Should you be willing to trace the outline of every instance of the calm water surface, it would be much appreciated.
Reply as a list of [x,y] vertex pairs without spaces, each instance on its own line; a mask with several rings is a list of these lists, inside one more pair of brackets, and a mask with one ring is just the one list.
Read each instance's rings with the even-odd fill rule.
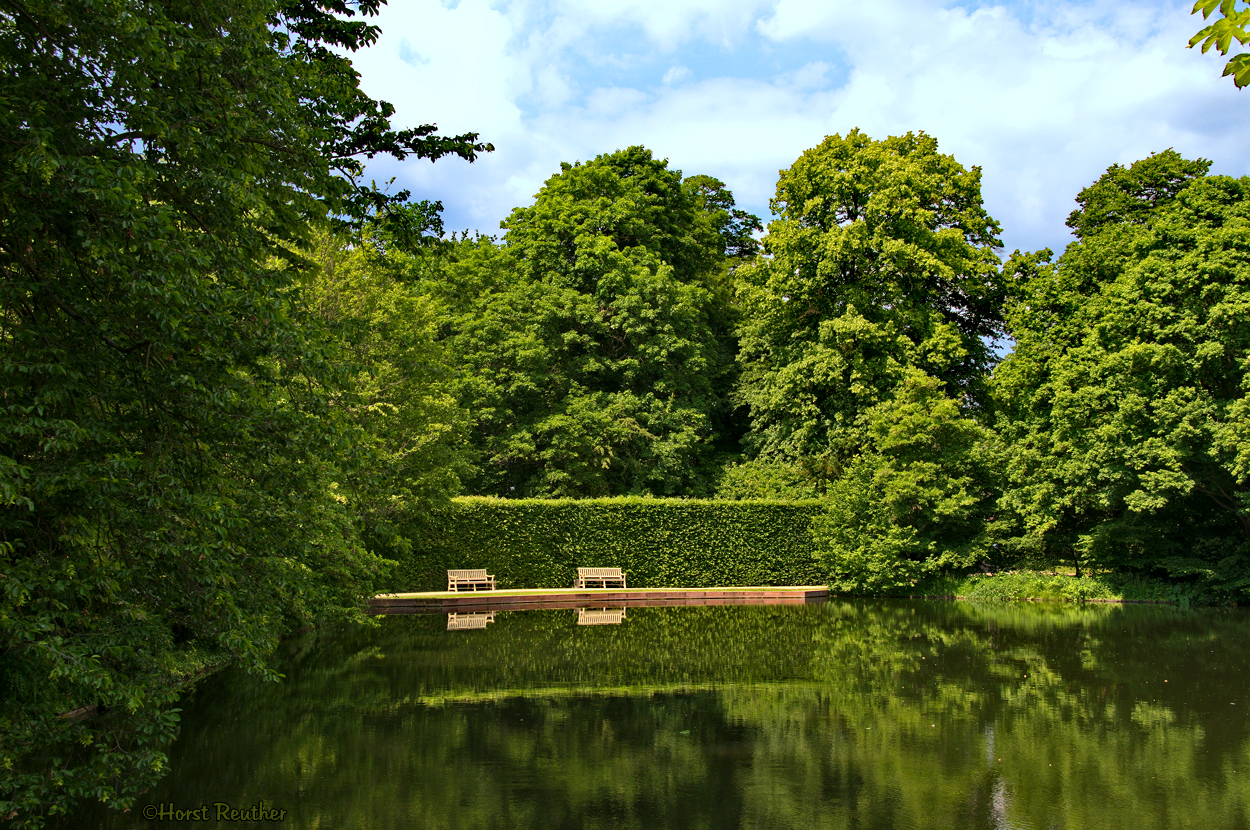
[[808,606],[629,609],[618,624],[581,625],[575,610],[500,612],[483,630],[449,630],[446,616],[391,616],[374,628],[312,633],[287,643],[278,661],[286,681],[273,685],[234,671],[210,676],[184,704],[182,735],[170,750],[172,773],[128,815],[92,810],[75,817],[76,827],[159,827],[179,824],[141,818],[143,804],[170,804],[189,809],[216,802],[287,810],[285,820],[269,827],[385,829],[620,828],[904,828],[1203,828],[1250,828],[1250,614],[1244,609],[1185,610],[1168,607],[836,601]]

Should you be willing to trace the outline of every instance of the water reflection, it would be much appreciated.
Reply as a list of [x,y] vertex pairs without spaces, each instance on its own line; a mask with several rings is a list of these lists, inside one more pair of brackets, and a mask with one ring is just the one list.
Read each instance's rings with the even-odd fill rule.
[[446,631],[458,630],[481,629],[486,628],[487,624],[495,621],[496,611],[485,612],[447,613]]
[[626,611],[625,607],[615,608],[606,608],[577,608],[577,622],[579,626],[592,625],[619,625],[626,619]]
[[[286,809],[289,827],[451,828],[1243,828],[1250,825],[1250,742],[1246,713],[1250,668],[1250,616],[1244,611],[1159,608],[835,602],[818,606],[630,608],[628,625],[587,625],[567,611],[500,612],[489,627],[469,634],[449,633],[442,616],[392,616],[373,629],[313,633],[288,644],[280,667],[287,681],[269,685],[235,672],[212,676],[186,705],[183,734],[171,752],[172,773],[144,802],[256,804]],[[100,813],[78,816],[73,826],[148,827],[137,810],[126,817]]]

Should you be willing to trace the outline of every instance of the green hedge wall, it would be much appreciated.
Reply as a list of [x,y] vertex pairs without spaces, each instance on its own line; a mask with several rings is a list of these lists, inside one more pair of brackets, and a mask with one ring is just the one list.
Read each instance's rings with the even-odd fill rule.
[[579,500],[507,499],[462,496],[409,529],[414,551],[403,559],[387,589],[395,592],[445,589],[447,568],[484,568],[496,577],[499,588],[572,587],[578,567],[620,567],[626,571],[629,587],[690,587],[822,584],[826,581],[812,555],[809,525],[822,508],[819,501],[730,501],[630,498]]

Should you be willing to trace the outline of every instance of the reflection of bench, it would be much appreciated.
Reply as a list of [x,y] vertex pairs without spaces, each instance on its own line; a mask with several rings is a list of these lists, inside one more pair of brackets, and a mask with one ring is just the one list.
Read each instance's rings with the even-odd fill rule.
[[627,611],[623,608],[604,608],[600,609],[578,608],[578,625],[597,625],[620,624],[625,618]]
[[496,590],[495,577],[487,574],[485,569],[460,569],[460,570],[447,570],[448,582],[448,591],[488,589]]
[[619,583],[619,587],[623,589],[627,587],[625,575],[620,568],[577,568],[578,575],[573,588],[587,588],[592,587],[592,583],[598,583],[599,587],[607,588],[609,582]]
[[485,629],[487,624],[494,621],[496,612],[457,613],[453,612],[447,615],[447,630]]

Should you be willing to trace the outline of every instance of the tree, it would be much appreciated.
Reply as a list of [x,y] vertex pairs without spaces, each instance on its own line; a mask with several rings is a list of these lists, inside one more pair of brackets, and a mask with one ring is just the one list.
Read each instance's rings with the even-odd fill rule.
[[471,443],[478,451],[479,476],[468,484],[476,492],[510,496],[590,496],[638,493],[668,494],[698,492],[712,485],[711,458],[722,399],[716,393],[732,364],[722,296],[716,290],[727,251],[748,257],[750,218],[732,213],[732,197],[716,179],[700,178],[693,185],[643,147],[633,147],[580,164],[567,164],[545,183],[531,207],[516,209],[503,224],[507,234],[501,246],[484,239],[462,245],[445,278],[429,287],[448,308],[459,310],[448,336],[464,375],[461,402],[476,418]]
[[1024,531],[1020,544],[1044,557],[1190,579],[1235,596],[1250,587],[1250,331],[1250,180],[1206,175],[1210,162],[1186,160],[1170,149],[1124,168],[1116,165],[1077,198],[1080,208],[1068,220],[1079,237],[1053,265],[1048,253],[1018,262],[1022,294],[1009,313],[1009,328],[1019,345],[995,373],[995,391],[1002,403],[999,427],[1010,446],[1009,485],[1002,504],[1019,515]]
[[[343,367],[347,376],[329,403],[357,427],[359,439],[350,449],[361,461],[350,465],[340,485],[372,551],[407,553],[410,546],[404,530],[417,516],[460,490],[460,476],[468,472],[462,444],[468,417],[457,405],[452,370],[436,333],[443,311],[416,290],[409,275],[423,264],[412,260],[432,256],[441,231],[440,205],[421,203],[388,209],[369,220],[360,234],[317,232],[309,256],[319,267],[306,293],[310,309],[334,364]],[[438,235],[424,235],[427,226]]]
[[355,618],[383,562],[361,543],[358,524],[340,489],[351,477],[361,431],[331,405],[346,379],[330,348],[310,334],[301,278],[311,266],[300,253],[313,221],[344,220],[396,200],[359,185],[362,155],[471,158],[488,148],[473,135],[438,137],[431,126],[391,131],[389,105],[364,95],[346,54],[373,42],[378,30],[359,18],[375,14],[381,2],[179,2],[18,0],[0,6],[0,508],[0,813],[30,826],[84,796],[123,807],[164,768],[160,746],[177,725],[170,705],[183,677],[225,656],[264,672],[266,655],[285,631],[310,619]]
[[[1227,56],[1234,39],[1243,46],[1250,44],[1250,2],[1242,9],[1237,9],[1237,0],[1196,0],[1191,14],[1201,11],[1205,21],[1218,9],[1220,17],[1196,33],[1189,41],[1189,49],[1200,43],[1203,55],[1213,47],[1223,56]],[[1239,53],[1230,58],[1223,71],[1222,76],[1232,76],[1235,86],[1240,89],[1250,85],[1250,53]]]
[[964,414],[945,393],[941,382],[913,367],[908,370],[893,397],[874,406],[862,418],[872,444],[850,464],[849,471],[830,487],[826,513],[813,522],[813,544],[830,571],[830,585],[839,590],[876,593],[910,587],[920,579],[940,571],[969,567],[985,557],[989,546],[986,531],[997,493],[989,462],[992,443],[990,433]]
[[741,264],[753,260],[759,252],[760,244],[753,235],[764,229],[758,217],[736,208],[732,194],[720,180],[706,175],[696,175],[684,178],[682,188],[694,196],[700,219],[710,225],[720,239],[721,254],[734,264]]
[[740,335],[742,378],[737,399],[750,408],[749,445],[760,456],[791,460],[824,459],[831,478],[868,443],[860,416],[891,396],[911,366],[945,382],[947,393],[966,407],[984,404],[984,378],[994,360],[989,341],[1002,333],[1001,307],[1005,294],[997,254],[999,225],[982,209],[979,168],[965,169],[951,157],[937,152],[937,141],[921,132],[875,141],[856,129],[846,136],[832,135],[782,172],[771,207],[779,217],[769,224],[764,246],[771,257],[739,270],[744,315]]

